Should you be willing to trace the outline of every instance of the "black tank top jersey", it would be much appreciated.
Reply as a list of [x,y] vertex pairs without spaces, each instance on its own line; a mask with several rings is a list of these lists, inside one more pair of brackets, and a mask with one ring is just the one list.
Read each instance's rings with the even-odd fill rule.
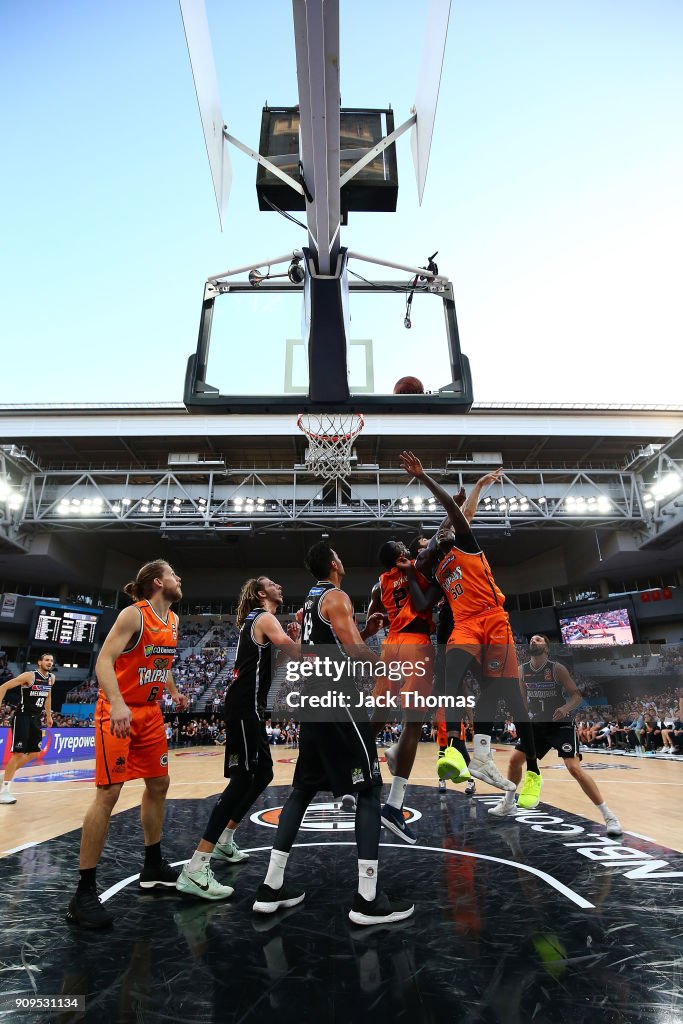
[[320,604],[323,598],[329,591],[338,589],[330,582],[318,582],[310,591],[304,603],[301,641],[303,646],[340,646],[331,625],[321,611]]
[[46,705],[53,679],[49,673],[46,678],[36,671],[33,674],[33,682],[28,686],[22,686],[20,690],[20,703],[17,712],[31,715],[39,718]]
[[225,719],[236,719],[265,711],[268,694],[272,679],[271,643],[267,640],[259,645],[254,637],[254,626],[257,620],[266,611],[259,607],[248,614],[240,630],[236,654],[233,679],[227,689],[225,701]]
[[550,721],[555,710],[566,703],[563,687],[556,677],[556,669],[557,663],[549,659],[541,666],[534,671],[530,661],[525,663],[521,667],[523,681],[526,687],[529,709],[531,717],[544,721]]

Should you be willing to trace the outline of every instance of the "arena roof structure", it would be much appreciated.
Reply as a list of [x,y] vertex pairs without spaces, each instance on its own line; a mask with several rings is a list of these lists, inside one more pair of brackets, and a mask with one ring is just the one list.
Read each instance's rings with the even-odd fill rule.
[[508,404],[476,404],[469,414],[432,416],[370,415],[354,446],[351,473],[347,480],[319,481],[306,466],[306,443],[292,415],[189,415],[182,405],[77,405],[5,406],[0,409],[1,463],[5,488],[0,580],[41,579],[110,587],[132,563],[161,553],[195,582],[187,581],[196,594],[219,591],[222,581],[256,570],[291,570],[297,579],[307,546],[324,533],[343,550],[347,564],[361,570],[362,590],[374,571],[377,547],[390,535],[408,536],[435,528],[441,515],[428,493],[400,471],[399,454],[405,447],[416,451],[433,474],[449,488],[470,487],[479,476],[502,465],[505,479],[487,491],[474,524],[508,591],[656,572],[683,565],[683,542],[678,503],[683,484],[683,407]]

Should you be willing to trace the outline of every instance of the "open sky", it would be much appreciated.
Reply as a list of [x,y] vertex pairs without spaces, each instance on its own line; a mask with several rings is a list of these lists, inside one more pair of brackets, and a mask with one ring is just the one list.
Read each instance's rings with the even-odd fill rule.
[[[352,249],[414,265],[438,248],[440,269],[454,281],[463,352],[471,359],[476,401],[681,402],[683,239],[683,3],[675,0],[454,0],[425,201],[419,208],[407,134],[398,144],[400,192],[397,214],[352,214],[341,238]],[[194,351],[204,279],[210,274],[304,245],[305,232],[274,214],[257,212],[254,163],[233,149],[233,188],[224,233],[220,232],[178,4],[173,0],[3,0],[0,4],[0,346],[3,353],[1,403],[180,401],[187,357]],[[257,148],[262,104],[297,103],[291,5],[285,0],[246,4],[207,0],[224,116],[231,133]],[[407,117],[414,99],[427,5],[401,0],[341,0],[341,85],[343,106],[393,106],[398,123]],[[226,361],[237,379],[259,358],[259,339],[234,339]],[[409,352],[400,373],[420,373]]]

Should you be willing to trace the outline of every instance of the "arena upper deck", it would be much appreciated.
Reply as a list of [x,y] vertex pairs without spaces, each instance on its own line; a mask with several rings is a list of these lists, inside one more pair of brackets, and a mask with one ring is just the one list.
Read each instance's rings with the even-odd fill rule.
[[[356,444],[352,475],[344,486],[323,486],[304,466],[306,443],[291,415],[189,415],[183,405],[6,405],[0,409],[3,464],[13,486],[28,497],[20,510],[6,513],[2,529],[0,579],[11,582],[37,578],[111,588],[132,563],[161,552],[182,570],[190,570],[197,596],[232,587],[252,569],[292,570],[292,586],[304,585],[301,567],[306,547],[324,531],[344,550],[359,590],[365,592],[382,538],[433,527],[439,510],[398,504],[408,482],[397,463],[400,450],[412,447],[447,487],[470,486],[480,474],[502,464],[508,481],[477,518],[477,529],[506,588],[512,592],[656,574],[683,566],[680,514],[675,493],[648,509],[646,492],[663,472],[679,472],[682,451],[683,407],[508,404],[476,404],[467,416],[369,416]],[[90,518],[57,515],[59,498],[97,493],[103,498],[103,512]],[[603,493],[610,496],[609,512],[566,504],[569,498]],[[250,517],[235,508],[235,495],[264,496],[264,504]],[[531,504],[527,511],[509,504],[518,495],[527,495]],[[139,501],[158,495],[164,501],[140,511]],[[128,511],[113,512],[125,492],[130,498]],[[182,511],[168,504],[181,495]],[[499,494],[509,502],[500,511]]]

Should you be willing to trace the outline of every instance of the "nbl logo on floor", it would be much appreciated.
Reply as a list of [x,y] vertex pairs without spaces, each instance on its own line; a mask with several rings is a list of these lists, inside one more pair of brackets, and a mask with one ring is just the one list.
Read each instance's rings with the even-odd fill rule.
[[[307,831],[354,831],[355,811],[344,809],[340,800],[327,802],[310,803],[301,825],[301,829]],[[253,813],[250,817],[251,821],[259,825],[270,828],[277,828],[282,810],[282,805]],[[411,824],[421,818],[420,811],[404,806],[403,812],[406,823]]]

